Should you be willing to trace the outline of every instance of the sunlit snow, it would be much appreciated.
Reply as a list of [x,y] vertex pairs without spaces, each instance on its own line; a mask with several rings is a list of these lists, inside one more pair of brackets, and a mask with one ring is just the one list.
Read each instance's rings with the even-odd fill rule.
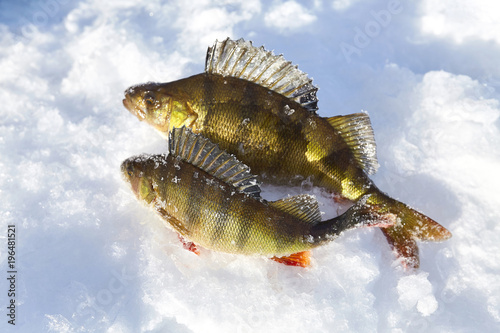
[[[0,332],[477,332],[500,332],[500,130],[500,44],[497,1],[412,2],[392,0],[313,1],[205,0],[179,1],[20,0],[0,2],[0,277]],[[286,267],[271,260],[217,253],[202,249],[200,257],[184,249],[178,238],[154,213],[138,202],[119,171],[122,161],[133,155],[166,153],[166,141],[122,106],[123,91],[130,86],[149,81],[170,81],[203,72],[206,48],[227,37],[244,38],[284,56],[310,75],[318,86],[319,114],[324,117],[367,111],[373,125],[380,168],[372,178],[383,191],[425,213],[450,230],[454,236],[444,243],[419,243],[421,268],[414,272],[405,271],[378,229],[368,228],[348,231],[332,242],[314,251],[311,268]],[[347,208],[305,180],[302,187],[263,186],[262,195],[269,201],[303,193],[317,195],[324,220]],[[9,284],[8,225],[16,225],[15,296],[9,296]],[[15,299],[15,326],[8,323],[10,299]]]

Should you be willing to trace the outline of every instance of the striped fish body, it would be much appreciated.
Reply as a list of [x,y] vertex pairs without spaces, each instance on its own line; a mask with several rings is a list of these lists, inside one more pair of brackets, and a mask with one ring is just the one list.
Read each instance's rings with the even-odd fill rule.
[[[185,126],[215,142],[222,148],[246,163],[253,171],[264,179],[269,178],[274,184],[290,184],[295,185],[306,178],[312,178],[315,185],[329,188],[351,200],[356,200],[373,188],[373,184],[360,165],[356,160],[353,149],[342,136],[342,128],[336,130],[327,120],[311,112],[295,101],[255,83],[232,77],[227,77],[217,74],[204,73],[169,83],[146,85],[136,89],[140,96],[146,91],[155,98],[157,111],[145,113],[146,121],[154,125],[163,135],[167,137],[171,128]],[[352,128],[357,127],[362,134],[353,139],[359,140],[360,136],[367,138],[367,147],[373,142],[373,135],[368,116],[364,114],[356,114],[348,117],[332,117],[331,122],[337,121],[340,127]],[[139,97],[128,93],[129,105]],[[367,167],[372,168],[371,162],[368,157]]]
[[274,202],[267,202],[260,197],[258,185],[254,182],[255,176],[248,174],[247,168],[232,156],[222,151],[208,140],[182,128],[175,131],[178,136],[172,136],[170,155],[141,156],[128,159],[122,163],[122,172],[139,199],[154,208],[159,215],[176,231],[184,237],[206,248],[217,251],[238,254],[279,257],[309,250],[335,238],[344,230],[361,225],[371,225],[375,219],[370,214],[360,215],[358,209],[331,220],[321,222],[320,214],[317,202],[313,197],[306,195],[288,198]]
[[209,48],[204,73],[169,83],[150,83],[131,87],[125,92],[124,106],[139,118],[154,126],[165,137],[172,128],[185,126],[219,144],[222,148],[235,155],[263,179],[276,184],[294,184],[306,178],[314,185],[323,187],[353,201],[368,196],[367,202],[378,215],[393,214],[398,216],[400,223],[383,231],[389,242],[410,267],[419,267],[417,240],[436,241],[448,239],[452,234],[435,221],[381,192],[367,176],[377,171],[376,147],[373,132],[368,115],[363,113],[323,118],[316,113],[317,107],[316,90],[309,78],[281,56],[276,56],[262,48],[257,48],[242,40],[234,41],[228,39]]
[[308,225],[300,220],[282,212],[275,208],[236,190],[227,184],[188,163],[177,160],[171,156],[158,155],[148,159],[136,159],[128,162],[126,168],[140,169],[147,182],[151,184],[155,197],[151,204],[160,216],[164,218],[176,231],[186,238],[206,248],[217,251],[242,254],[255,254],[267,256],[283,255],[306,250],[313,245],[303,239],[308,232]]

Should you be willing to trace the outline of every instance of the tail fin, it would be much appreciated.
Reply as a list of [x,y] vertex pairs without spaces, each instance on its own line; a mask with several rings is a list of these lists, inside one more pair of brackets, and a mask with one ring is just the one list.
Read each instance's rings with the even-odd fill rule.
[[419,259],[419,252],[416,240],[425,241],[442,241],[450,238],[451,234],[448,230],[438,223],[430,218],[409,207],[405,204],[380,193],[369,198],[368,202],[372,201],[372,209],[382,216],[389,214],[393,214],[397,216],[397,223],[389,228],[381,229],[391,246],[403,261],[403,265],[409,268],[418,268],[420,264]]

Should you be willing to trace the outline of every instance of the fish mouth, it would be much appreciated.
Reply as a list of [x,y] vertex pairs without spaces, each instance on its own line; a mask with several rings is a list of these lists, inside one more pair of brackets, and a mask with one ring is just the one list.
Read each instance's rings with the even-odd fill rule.
[[129,100],[129,96],[127,95],[122,101],[125,108],[131,112],[134,112],[135,107],[134,107],[133,103]]
[[138,106],[133,102],[131,97],[129,96],[131,95],[126,95],[122,102],[124,106],[128,111],[134,115],[140,120],[144,120],[145,116],[145,112]]

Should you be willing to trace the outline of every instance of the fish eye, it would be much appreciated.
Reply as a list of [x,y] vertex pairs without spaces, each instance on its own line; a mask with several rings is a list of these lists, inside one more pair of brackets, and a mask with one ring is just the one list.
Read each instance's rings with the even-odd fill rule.
[[134,173],[134,169],[132,165],[130,164],[128,164],[126,168],[126,169],[128,176],[132,176]]
[[149,93],[148,93],[144,96],[144,100],[147,106],[152,106],[154,105],[156,100],[153,94]]

